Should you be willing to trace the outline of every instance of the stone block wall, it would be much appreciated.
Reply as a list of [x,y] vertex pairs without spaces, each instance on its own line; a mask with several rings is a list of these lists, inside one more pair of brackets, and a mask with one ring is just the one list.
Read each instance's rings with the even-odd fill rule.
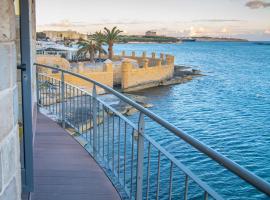
[[[108,63],[104,63],[103,71],[90,71],[86,68],[80,67],[79,70],[73,72],[78,73],[89,78],[106,85],[110,87],[113,87],[113,74],[112,63],[110,62],[106,62]],[[65,82],[66,82],[72,85],[76,86],[89,92],[92,92],[93,84],[80,78],[73,76],[74,75],[65,74],[65,78],[64,76]],[[60,80],[61,78],[61,73],[52,73],[52,70],[48,70],[50,71],[47,71],[47,75],[56,79]],[[102,94],[100,93],[104,93],[104,90],[98,87],[97,88],[97,93]]]
[[[69,61],[65,59],[60,57],[61,56],[49,55],[37,55],[36,57],[36,61],[37,63],[51,66],[57,65],[64,69],[68,69],[67,70],[71,68]],[[41,71],[48,71],[44,68],[39,68],[43,70]]]
[[155,53],[152,53],[152,57],[148,58],[144,52],[141,58],[135,57],[135,54],[133,53],[131,58],[138,60],[142,66],[139,68],[134,68],[129,59],[124,60],[121,67],[122,69],[122,79],[121,86],[123,91],[130,91],[143,89],[159,85],[159,83],[165,80],[169,79],[173,77],[174,69],[174,57],[170,55],[166,55],[166,59],[162,53],[160,58],[156,58]]
[[21,189],[20,162],[19,144],[18,123],[18,92],[16,80],[16,38],[14,5],[12,0],[0,0],[0,65],[0,135],[0,200],[16,200],[20,199]]

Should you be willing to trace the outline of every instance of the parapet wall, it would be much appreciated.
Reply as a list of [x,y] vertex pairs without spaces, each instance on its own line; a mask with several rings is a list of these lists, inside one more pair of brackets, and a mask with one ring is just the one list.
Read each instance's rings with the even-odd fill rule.
[[[99,71],[94,71],[84,66],[84,63],[78,63],[78,68],[71,68],[71,66],[69,62],[65,59],[58,56],[49,56],[45,55],[47,56],[37,56],[37,63],[42,64],[53,66],[58,65],[60,68],[72,71],[78,73],[103,84],[113,87],[113,75],[112,62],[108,62],[104,63],[103,68],[103,70]],[[91,92],[93,87],[93,84],[81,79],[71,75],[67,74],[65,74],[65,81],[68,83],[76,86],[87,91]],[[42,68],[42,72],[46,73],[49,76],[60,80],[61,78],[61,74],[53,71],[54,70],[46,69]],[[99,88],[97,88],[97,92],[99,93],[103,93],[104,91]]]
[[[112,63],[110,62],[111,63],[107,62],[109,63],[104,63],[103,70],[104,71],[92,71],[85,67],[81,65],[77,71],[74,71],[82,75],[101,83],[106,85],[110,87],[113,87],[113,72]],[[91,92],[93,87],[93,84],[76,77],[71,75],[65,75],[65,81],[73,85],[75,85],[87,91]],[[99,93],[103,93],[104,91],[100,88],[97,87],[97,92]],[[58,75],[53,74],[55,75],[52,76],[59,76],[56,78],[60,78],[60,74]]]
[[[48,65],[53,66],[57,65],[63,69],[66,69],[67,70],[71,68],[69,61],[59,56],[51,55],[37,55],[36,58],[36,62],[40,64]],[[44,67],[43,69],[45,69]]]
[[115,61],[119,60],[119,61],[124,58],[130,58],[128,59],[136,60],[140,66],[142,66],[144,62],[145,59],[148,59],[148,65],[151,66],[155,66],[158,61],[160,60],[162,61],[162,65],[165,64],[166,61],[168,56],[172,57],[174,63],[174,56],[166,54],[166,55],[162,53],[159,54],[159,58],[155,52],[152,52],[150,57],[147,54],[147,52],[142,52],[142,54],[141,55],[135,54],[137,53],[133,51],[131,54],[132,55],[127,55],[125,51],[122,51],[120,55],[115,55],[113,56],[113,60]]
[[122,63],[122,77],[121,86],[123,91],[130,91],[152,87],[157,85],[164,80],[172,78],[174,71],[174,56],[161,54],[159,59],[154,52],[151,57],[147,57],[145,51],[141,57],[137,57],[133,51],[131,56],[126,56],[124,51],[121,56],[114,56],[117,57],[128,58],[133,59],[138,61],[139,67],[134,69],[134,67],[129,59],[125,59]]

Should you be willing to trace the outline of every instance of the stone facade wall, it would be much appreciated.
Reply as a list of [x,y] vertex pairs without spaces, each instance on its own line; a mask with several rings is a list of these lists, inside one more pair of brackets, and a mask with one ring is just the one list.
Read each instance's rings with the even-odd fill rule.
[[0,29],[0,72],[1,70],[0,79],[0,200],[19,200],[21,193],[20,159],[19,146],[18,121],[18,92],[16,80],[16,38],[14,5],[12,0],[0,0],[0,22],[1,20]]

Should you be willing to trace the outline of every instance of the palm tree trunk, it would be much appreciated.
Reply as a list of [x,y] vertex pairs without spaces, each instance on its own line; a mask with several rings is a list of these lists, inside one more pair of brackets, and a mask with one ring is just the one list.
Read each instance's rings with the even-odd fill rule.
[[109,55],[109,59],[112,59],[113,55],[113,45],[114,44],[110,43],[108,49]]
[[101,59],[101,50],[99,50],[98,58]]
[[94,57],[95,53],[93,51],[91,52],[90,53],[90,62],[93,63],[94,63]]

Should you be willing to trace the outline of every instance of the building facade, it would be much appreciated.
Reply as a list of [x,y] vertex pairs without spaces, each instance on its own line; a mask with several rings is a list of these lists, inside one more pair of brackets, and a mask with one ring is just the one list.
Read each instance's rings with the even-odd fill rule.
[[145,36],[157,36],[157,32],[155,31],[147,31],[145,34]]
[[76,31],[68,30],[70,31],[43,31],[46,35],[46,37],[48,37],[52,40],[54,41],[68,39],[77,40],[81,38],[83,39],[87,39],[87,35],[85,34],[80,33]]

